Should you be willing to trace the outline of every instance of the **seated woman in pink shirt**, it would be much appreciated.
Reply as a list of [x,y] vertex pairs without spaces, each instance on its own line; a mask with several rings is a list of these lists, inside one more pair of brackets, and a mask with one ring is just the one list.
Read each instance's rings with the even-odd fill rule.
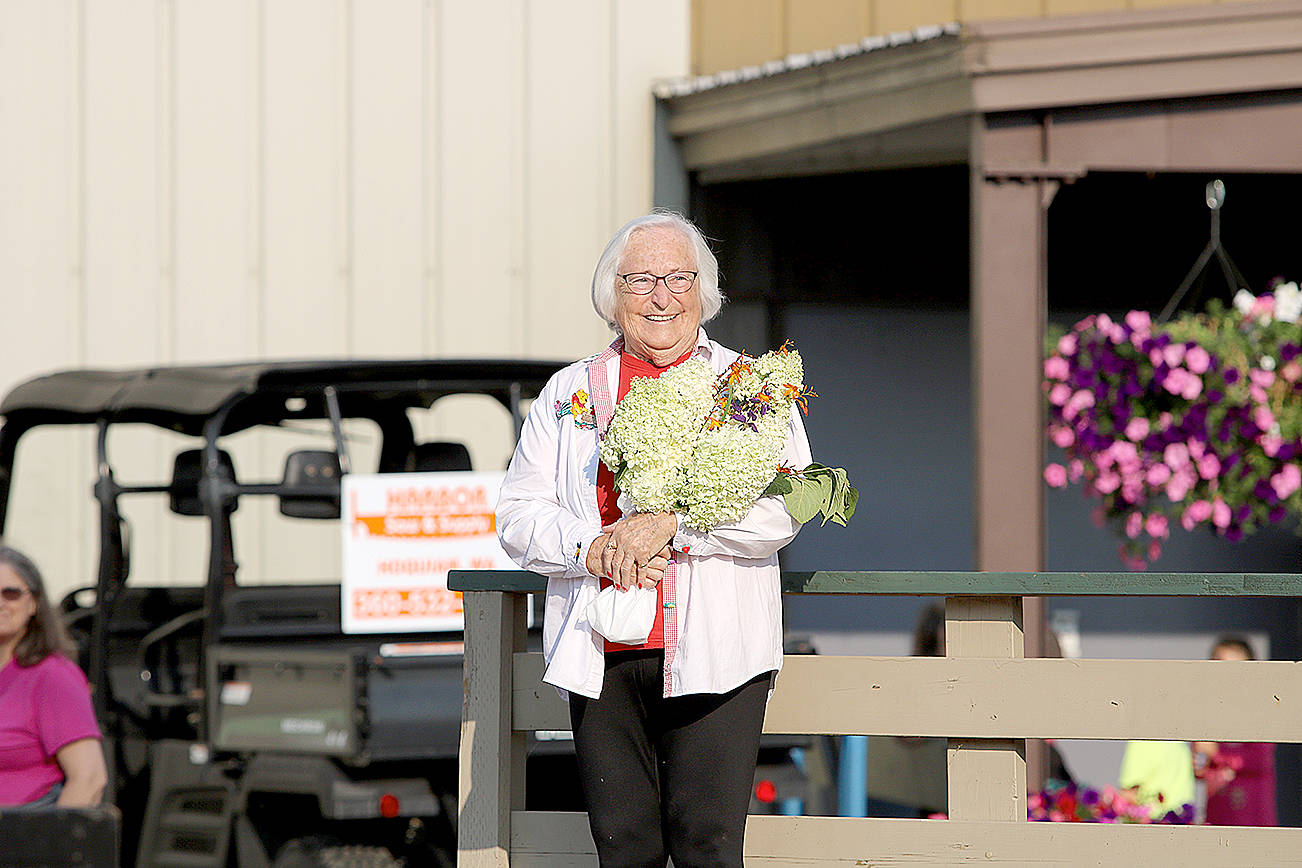
[[23,806],[85,807],[98,804],[107,781],[106,768],[86,677],[71,659],[72,646],[56,611],[49,601],[41,574],[28,556],[0,544],[0,808]]

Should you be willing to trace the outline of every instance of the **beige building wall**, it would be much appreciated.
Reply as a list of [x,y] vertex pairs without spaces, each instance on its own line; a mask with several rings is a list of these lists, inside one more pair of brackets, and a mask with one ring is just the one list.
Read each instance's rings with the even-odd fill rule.
[[[685,0],[0,0],[0,318],[0,388],[56,368],[312,356],[523,356],[577,358],[605,344],[609,334],[586,303],[591,267],[612,230],[652,205],[653,79],[690,72],[690,19]],[[10,539],[33,550],[59,588],[91,582],[96,552],[91,441],[84,437],[46,436],[20,452],[23,513],[11,516]],[[160,512],[135,515],[136,573],[193,576],[205,545],[199,534],[146,543]],[[493,466],[503,461],[501,438],[480,443],[481,411],[471,408],[445,423]],[[123,464],[143,475],[164,474],[174,445],[156,437],[153,446],[123,446]],[[245,575],[258,576],[264,558],[261,531],[252,531],[241,558]],[[275,474],[274,461],[255,450],[236,461]],[[67,495],[32,497],[37,488]]]
[[1200,6],[1245,0],[692,0],[693,38],[692,73],[707,74],[759,64],[792,54],[832,48],[871,36],[954,22],[1020,17],[1048,17],[1084,13],[1185,5]]

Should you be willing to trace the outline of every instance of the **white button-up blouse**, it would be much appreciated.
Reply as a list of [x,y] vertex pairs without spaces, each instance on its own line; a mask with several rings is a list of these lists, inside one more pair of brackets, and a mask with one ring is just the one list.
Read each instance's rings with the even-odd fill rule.
[[[505,550],[522,568],[548,576],[544,623],[545,681],[563,690],[590,697],[600,696],[604,671],[604,639],[588,625],[584,611],[599,591],[599,580],[585,569],[588,548],[601,533],[596,490],[599,455],[598,425],[610,422],[582,409],[593,406],[592,395],[610,400],[619,386],[619,339],[601,354],[573,363],[553,376],[532,406],[502,486],[496,516],[499,538]],[[675,561],[662,586],[665,609],[664,696],[727,692],[762,673],[782,667],[782,627],[780,581],[777,552],[794,537],[800,526],[788,513],[781,497],[762,497],[743,519],[705,533],[681,525],[672,543]],[[801,469],[811,462],[809,445],[798,408],[792,406],[789,438],[780,458],[784,465]],[[695,352],[721,374],[740,354],[708,339],[702,328]]]

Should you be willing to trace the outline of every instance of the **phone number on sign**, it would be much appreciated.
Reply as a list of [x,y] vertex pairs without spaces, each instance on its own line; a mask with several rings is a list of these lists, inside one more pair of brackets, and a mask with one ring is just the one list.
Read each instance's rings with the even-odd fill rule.
[[358,619],[408,617],[418,618],[439,617],[455,617],[463,615],[463,605],[459,594],[444,588],[422,588],[408,589],[387,588],[383,589],[360,589],[352,591],[352,607],[353,617]]

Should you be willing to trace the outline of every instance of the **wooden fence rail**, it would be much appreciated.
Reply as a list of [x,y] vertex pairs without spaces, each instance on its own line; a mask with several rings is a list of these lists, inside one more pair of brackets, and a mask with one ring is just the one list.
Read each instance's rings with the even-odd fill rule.
[[[906,865],[1096,865],[1265,866],[1302,865],[1302,829],[1026,823],[1025,738],[1149,739],[1302,742],[1302,664],[1276,661],[1231,662],[1025,659],[1021,624],[1022,596],[1302,596],[1302,575],[1273,574],[826,572],[783,573],[784,593],[927,595],[946,597],[946,658],[788,656],[766,714],[766,733],[946,736],[949,821],[753,816],[747,821],[747,864],[822,866]],[[449,586],[464,593],[466,612],[465,694],[460,752],[459,865],[466,866],[570,866],[597,865],[584,814],[524,811],[524,738],[527,731],[569,729],[568,712],[553,688],[542,683],[542,655],[525,650],[526,596],[545,590],[545,578],[524,572],[466,571],[450,573]]]

